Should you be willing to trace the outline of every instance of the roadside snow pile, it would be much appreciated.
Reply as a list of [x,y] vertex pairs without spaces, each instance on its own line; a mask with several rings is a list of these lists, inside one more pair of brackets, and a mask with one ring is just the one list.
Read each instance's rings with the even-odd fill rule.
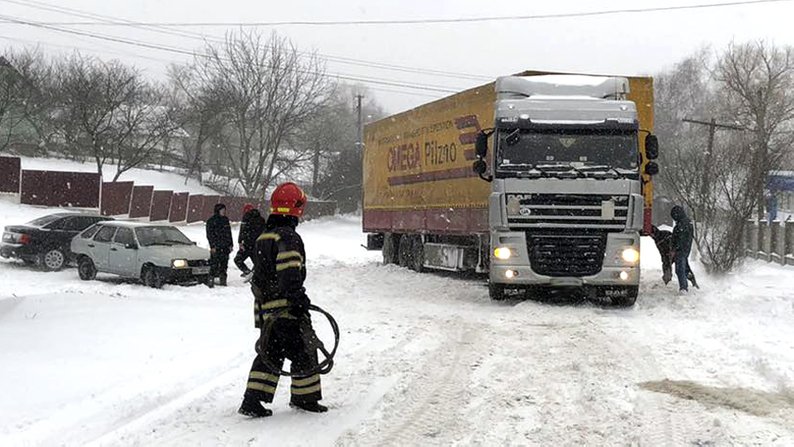
[[[210,194],[217,195],[218,193],[210,188],[201,185],[194,179],[189,179],[185,185],[185,178],[177,173],[165,171],[158,171],[134,168],[122,174],[118,181],[133,181],[138,185],[150,185],[160,190],[172,190],[176,192],[189,192],[193,194]],[[21,157],[22,169],[60,171],[87,172],[96,172],[96,164],[89,162],[83,163],[61,159],[41,158]],[[116,165],[106,163],[103,167],[103,181],[109,182],[114,178],[116,171]]]
[[[662,285],[659,257],[651,240],[643,241],[643,281],[637,306],[631,309],[606,308],[588,303],[545,304],[535,301],[490,302],[484,280],[448,274],[418,274],[398,267],[380,265],[380,254],[364,252],[360,220],[351,216],[312,221],[298,227],[307,244],[308,292],[313,301],[336,316],[343,333],[334,371],[323,378],[323,394],[332,411],[323,415],[302,414],[288,408],[289,379],[281,379],[271,419],[249,420],[236,414],[252,358],[254,338],[251,293],[230,266],[230,288],[165,286],[161,291],[103,276],[92,282],[79,281],[74,270],[43,274],[16,263],[0,263],[0,445],[186,445],[627,445],[794,445],[794,404],[789,393],[794,374],[794,269],[753,262],[731,277],[712,279],[693,266],[703,289],[679,298],[675,287]],[[45,210],[0,204],[0,225],[29,220]],[[188,236],[206,247],[202,224],[182,227]],[[330,340],[330,330],[318,319],[314,321],[321,339]]]

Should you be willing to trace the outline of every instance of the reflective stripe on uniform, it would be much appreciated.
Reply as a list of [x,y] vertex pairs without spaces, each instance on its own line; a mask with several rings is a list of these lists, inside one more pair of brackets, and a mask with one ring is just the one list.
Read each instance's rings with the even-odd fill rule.
[[269,301],[261,305],[260,310],[262,311],[279,308],[284,307],[289,307],[289,301],[285,299],[279,299],[277,300]]
[[272,386],[263,383],[255,382],[250,382],[250,380],[247,384],[247,389],[266,392],[266,393],[275,394],[276,388]]
[[279,379],[279,376],[267,373],[256,371],[251,371],[249,375],[249,379],[261,380],[270,381],[268,382],[278,383]]
[[291,258],[297,258],[303,261],[303,256],[297,251],[287,251],[278,254],[276,259],[279,261]]
[[308,378],[298,379],[293,378],[290,384],[294,387],[301,387],[313,384],[320,381],[320,377],[318,373],[317,375],[309,376]]
[[277,264],[276,267],[276,271],[282,271],[291,268],[296,268],[300,269],[303,265],[301,261],[289,261],[291,262],[286,262]]
[[262,233],[257,239],[257,241],[264,240],[273,240],[278,241],[282,238],[279,234],[275,233]]
[[291,394],[294,395],[305,395],[314,393],[322,391],[321,390],[321,385],[318,383],[317,385],[307,388],[292,388],[291,390]]

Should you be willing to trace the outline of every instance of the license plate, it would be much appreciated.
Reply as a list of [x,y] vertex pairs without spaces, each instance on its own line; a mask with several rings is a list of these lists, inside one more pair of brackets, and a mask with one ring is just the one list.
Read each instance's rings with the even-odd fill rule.
[[210,267],[196,267],[192,269],[192,273],[195,275],[204,275],[209,274],[210,270]]

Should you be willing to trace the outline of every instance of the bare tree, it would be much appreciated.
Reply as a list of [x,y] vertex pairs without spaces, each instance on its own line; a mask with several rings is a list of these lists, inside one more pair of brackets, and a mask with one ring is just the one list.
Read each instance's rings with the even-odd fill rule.
[[50,65],[40,52],[33,50],[23,50],[18,52],[8,51],[0,59],[0,151],[21,147],[40,147],[39,143],[47,140],[51,130],[47,125],[46,112],[49,103],[46,98],[46,89],[43,88],[51,74]]
[[754,135],[753,142],[748,148],[751,153],[749,164],[751,171],[751,181],[749,186],[754,195],[759,219],[763,218],[764,190],[769,172],[778,168],[791,149],[794,138],[791,127],[794,120],[794,49],[790,47],[777,47],[762,41],[742,44],[732,43],[718,61],[715,71],[715,76],[720,88],[720,93],[725,102],[725,107],[734,118],[737,124],[745,127]]
[[196,69],[202,90],[214,92],[222,101],[228,141],[222,148],[234,177],[238,178],[242,188],[248,196],[261,194],[281,172],[288,170],[305,158],[305,154],[296,149],[295,140],[301,129],[326,100],[330,90],[329,82],[325,76],[322,62],[316,56],[303,56],[289,40],[273,35],[266,37],[255,31],[228,34],[224,44],[216,46],[208,45],[205,55],[196,56]]

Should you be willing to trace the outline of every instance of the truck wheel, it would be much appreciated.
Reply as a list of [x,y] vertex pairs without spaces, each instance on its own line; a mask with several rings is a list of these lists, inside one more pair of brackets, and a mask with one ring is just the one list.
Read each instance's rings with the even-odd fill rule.
[[400,236],[396,234],[390,233],[386,233],[384,236],[384,241],[382,250],[383,258],[383,265],[393,264],[397,264],[399,261],[398,253],[399,255],[399,244]]
[[59,248],[52,248],[39,255],[38,264],[46,271],[54,272],[62,269],[67,264],[67,258],[65,252]]
[[625,286],[626,294],[622,296],[612,297],[611,301],[614,306],[623,307],[630,307],[634,305],[638,296],[639,286]]
[[413,262],[413,248],[412,237],[409,235],[404,235],[399,239],[398,250],[398,262],[399,266],[407,268],[412,268]]
[[410,268],[415,271],[420,273],[424,271],[424,245],[421,236],[412,236],[411,253],[411,263]]
[[506,291],[505,285],[489,282],[489,295],[492,300],[496,301],[500,301],[505,300],[506,296],[505,289]]
[[97,272],[96,268],[92,260],[87,256],[81,256],[78,261],[78,273],[81,280],[88,281],[96,279]]
[[157,271],[154,267],[149,267],[144,270],[142,276],[142,280],[146,286],[158,289],[162,288],[163,284],[163,280],[161,275]]

